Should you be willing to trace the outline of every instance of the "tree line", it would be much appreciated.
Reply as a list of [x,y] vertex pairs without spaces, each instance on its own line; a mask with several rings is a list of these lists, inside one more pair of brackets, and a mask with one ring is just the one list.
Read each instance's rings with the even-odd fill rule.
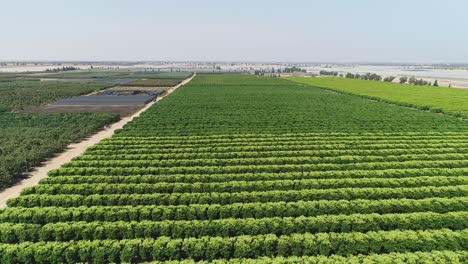
[[[335,71],[331,71],[321,70],[318,74],[328,76],[343,77],[353,79],[369,80],[376,81],[392,82],[397,78],[394,76],[388,76],[383,78],[382,76],[374,73],[369,73],[361,74],[355,73],[355,74],[348,72],[344,76]],[[405,84],[418,85],[435,86],[435,87],[439,86],[437,79],[432,83],[428,81],[422,79],[417,79],[414,77],[409,78],[404,76],[399,78],[398,82],[401,84]]]
[[374,73],[358,74],[359,73],[355,73],[357,74],[349,73],[350,72],[346,73],[345,78],[358,79],[367,80],[380,81],[382,80],[382,76],[378,75]]
[[269,76],[274,77],[280,77],[280,74],[283,73],[291,73],[300,72],[304,73],[308,72],[304,69],[294,66],[292,67],[287,67],[283,69],[279,68],[275,69],[276,68],[267,69],[255,70],[254,73],[255,75],[260,76],[265,76],[265,74],[269,74]]
[[80,70],[80,68],[79,67],[69,66],[62,66],[64,67],[50,68],[46,69],[46,72],[56,72],[69,71]]
[[[322,70],[318,73],[321,75],[334,76],[338,76],[339,74],[339,73],[335,71],[330,71]],[[341,75],[340,77],[342,77]]]
[[399,83],[402,84],[408,83],[409,84],[418,85],[422,85],[437,86],[435,87],[439,86],[438,84],[438,80],[435,80],[432,84],[430,81],[426,81],[422,79],[419,79],[419,80],[414,77],[409,77],[411,78],[405,77],[400,77],[399,79]]

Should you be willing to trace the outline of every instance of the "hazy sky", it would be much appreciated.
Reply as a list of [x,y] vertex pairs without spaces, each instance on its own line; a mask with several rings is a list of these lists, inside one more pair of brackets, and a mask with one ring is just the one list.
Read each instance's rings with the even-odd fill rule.
[[286,1],[266,0],[110,0],[44,0],[40,1],[0,0],[0,60],[154,60],[291,61],[380,62],[468,62],[468,1],[458,0],[291,0]]

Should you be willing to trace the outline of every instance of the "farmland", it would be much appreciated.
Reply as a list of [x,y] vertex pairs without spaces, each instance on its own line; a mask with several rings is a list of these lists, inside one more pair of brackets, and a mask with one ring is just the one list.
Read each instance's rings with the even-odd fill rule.
[[457,116],[468,117],[468,90],[447,88],[443,87],[418,86],[372,81],[359,80],[343,78],[288,78],[296,82],[329,89],[341,92],[359,95],[365,97],[416,108],[423,110],[428,110],[440,113],[442,112]]
[[27,80],[23,78],[29,74],[1,74],[0,76],[5,78],[0,83],[0,189],[10,186],[23,177],[23,173],[27,172],[33,167],[64,148],[69,144],[78,140],[106,125],[117,120],[118,116],[114,114],[101,114],[97,113],[91,114],[77,114],[73,113],[65,114],[53,114],[45,115],[33,113],[21,113],[23,110],[49,103],[61,98],[90,93],[111,86],[111,84],[97,83],[49,82],[43,82],[36,80]]
[[171,87],[177,85],[181,81],[177,79],[145,79],[143,80],[138,80],[127,83],[127,85],[132,86],[155,87]]
[[21,178],[21,174],[28,171],[34,166],[42,162],[45,158],[50,157],[55,153],[59,152],[69,144],[86,136],[100,128],[104,125],[112,122],[118,119],[118,116],[111,114],[52,114],[48,115],[32,114],[27,114],[5,113],[0,115],[0,150],[0,189],[4,188],[14,183]]
[[9,81],[0,82],[0,112],[21,110],[31,106],[39,105],[52,102],[58,99],[78,95],[86,94],[103,89],[110,86],[109,84],[97,83],[83,83],[61,82],[46,82],[34,81],[13,80]]
[[88,149],[86,153],[49,174],[39,185],[25,189],[21,196],[8,202],[9,208],[0,211],[0,259],[2,263],[39,263],[184,261],[188,262],[217,260],[221,263],[315,262],[320,263],[396,263],[404,261],[416,263],[466,263],[468,243],[468,122],[455,117],[416,110],[304,85],[281,79],[239,75],[207,75],[200,75],[140,115],[113,136]]
[[[23,178],[23,174],[46,159],[63,150],[67,145],[80,139],[103,127],[104,125],[114,122],[119,118],[117,114],[130,115],[143,107],[146,102],[150,101],[155,97],[145,97],[137,102],[139,106],[114,106],[116,101],[125,102],[124,97],[103,97],[99,98],[85,96],[84,99],[113,99],[111,100],[95,100],[99,106],[63,106],[48,105],[60,99],[66,98],[74,102],[70,97],[92,93],[117,85],[120,78],[127,78],[124,82],[145,82],[150,80],[169,85],[179,83],[190,74],[178,72],[167,73],[135,71],[101,70],[89,71],[77,71],[53,73],[23,73],[19,74],[7,73],[0,73],[0,136],[0,189],[10,186]],[[135,96],[126,97],[127,101],[134,104]],[[102,107],[104,103],[112,105]]]
[[97,69],[95,70],[83,70],[68,72],[51,73],[37,74],[32,77],[39,78],[47,78],[70,79],[97,79],[95,80],[104,79],[131,79],[135,80],[140,79],[184,79],[188,77],[191,73],[183,72],[169,72],[147,71],[114,70]]

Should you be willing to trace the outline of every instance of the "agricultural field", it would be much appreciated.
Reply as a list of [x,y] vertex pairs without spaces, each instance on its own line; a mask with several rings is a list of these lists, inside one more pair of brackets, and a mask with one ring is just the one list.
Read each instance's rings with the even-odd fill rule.
[[12,80],[25,76],[27,74],[21,73],[14,73],[0,72],[0,82],[2,82]]
[[[191,135],[253,133],[283,133],[338,132],[349,133],[407,131],[466,131],[467,123],[452,117],[444,117],[419,111],[410,111],[405,107],[387,105],[350,95],[333,93],[326,90],[313,88],[285,80],[272,78],[262,78],[245,75],[208,75],[198,75],[196,81],[190,83],[189,87],[177,90],[171,95],[144,113],[123,131],[119,132],[123,135],[140,135],[144,134],[148,136],[169,135]],[[162,115],[158,113],[172,113]]]
[[30,77],[41,78],[66,79],[127,79],[131,80],[144,79],[177,79],[181,80],[186,78],[191,75],[191,73],[183,72],[169,72],[147,71],[116,70],[102,70],[99,69],[95,70],[82,70],[66,72],[36,74]]
[[133,81],[126,84],[126,85],[131,86],[153,87],[171,87],[176,85],[182,81],[181,79],[141,79],[139,80]]
[[0,82],[0,112],[13,111],[19,111],[31,106],[35,106],[53,102],[58,99],[74,96],[87,94],[107,88],[113,85],[102,83],[84,83],[62,82],[52,82],[30,81],[14,79],[13,80]]
[[287,78],[292,81],[309,85],[357,95],[385,102],[394,103],[423,110],[427,110],[438,113],[445,113],[457,116],[468,118],[468,90],[464,89],[455,89],[443,87],[419,86],[373,81],[360,80],[343,78],[297,78]]
[[114,114],[87,113],[51,114],[46,115],[33,113],[19,113],[26,109],[52,102],[58,99],[77,95],[86,94],[103,89],[110,86],[109,84],[95,83],[47,82],[25,80],[21,78],[27,74],[0,74],[1,75],[10,78],[0,81],[0,190],[8,187],[23,178],[23,174],[47,158],[64,149],[67,145],[84,137],[108,124],[118,120],[118,116]]
[[[115,83],[102,81],[116,77],[130,76],[132,81],[145,81],[153,80],[176,84],[191,74],[178,72],[172,73],[159,72],[115,71],[109,70],[105,71],[78,71],[47,74],[15,73],[0,73],[0,189],[10,186],[24,177],[23,173],[27,172],[33,167],[62,150],[69,144],[86,136],[110,123],[117,121],[120,115],[125,116],[131,115],[143,107],[143,102],[137,106],[125,106],[121,107],[111,106],[64,106],[46,105],[57,101],[57,100],[99,91],[116,85]],[[71,82],[80,78],[93,76],[93,79],[81,82]],[[50,81],[40,81],[38,77],[55,76]],[[138,79],[144,77],[150,77],[156,79]],[[151,96],[147,100],[152,100]]]
[[64,149],[67,145],[80,139],[101,128],[105,125],[118,120],[118,116],[114,114],[52,114],[46,115],[36,114],[2,113],[0,117],[0,189],[7,187],[22,178],[22,173],[29,171],[32,167],[38,164],[47,158]]
[[39,78],[43,80],[47,80],[75,82],[85,83],[90,82],[97,82],[109,86],[118,84],[133,87],[151,88],[152,87],[172,87],[178,84],[185,79],[192,75],[191,73],[185,72],[169,72],[151,71],[111,70],[102,70],[80,70],[67,72],[49,73],[30,75],[30,77]]
[[97,79],[120,78],[125,78],[132,74],[130,71],[122,70],[77,70],[73,71],[64,72],[48,73],[42,73],[35,74],[31,77],[41,78],[64,79]]
[[206,75],[196,75],[192,82],[180,88],[126,125],[113,136],[88,149],[85,154],[54,171],[38,185],[24,190],[21,196],[8,202],[9,207],[0,211],[0,263],[105,263],[167,261],[190,263],[215,260],[224,263],[468,263],[468,122],[455,117],[416,110],[304,85],[281,79],[239,75]]

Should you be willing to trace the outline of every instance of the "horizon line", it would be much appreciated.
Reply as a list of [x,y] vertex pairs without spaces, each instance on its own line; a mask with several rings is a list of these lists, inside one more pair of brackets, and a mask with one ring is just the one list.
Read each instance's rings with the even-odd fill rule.
[[260,60],[257,61],[253,60],[182,60],[67,60],[69,59],[63,60],[42,60],[9,59],[5,60],[0,60],[0,63],[19,63],[17,62],[26,63],[103,63],[107,62],[112,63],[249,63],[264,64],[268,63],[281,64],[340,64],[348,65],[350,64],[365,65],[460,65],[468,65],[468,62],[397,62],[375,61],[351,61],[347,62],[331,61],[296,61],[292,60],[290,61]]

